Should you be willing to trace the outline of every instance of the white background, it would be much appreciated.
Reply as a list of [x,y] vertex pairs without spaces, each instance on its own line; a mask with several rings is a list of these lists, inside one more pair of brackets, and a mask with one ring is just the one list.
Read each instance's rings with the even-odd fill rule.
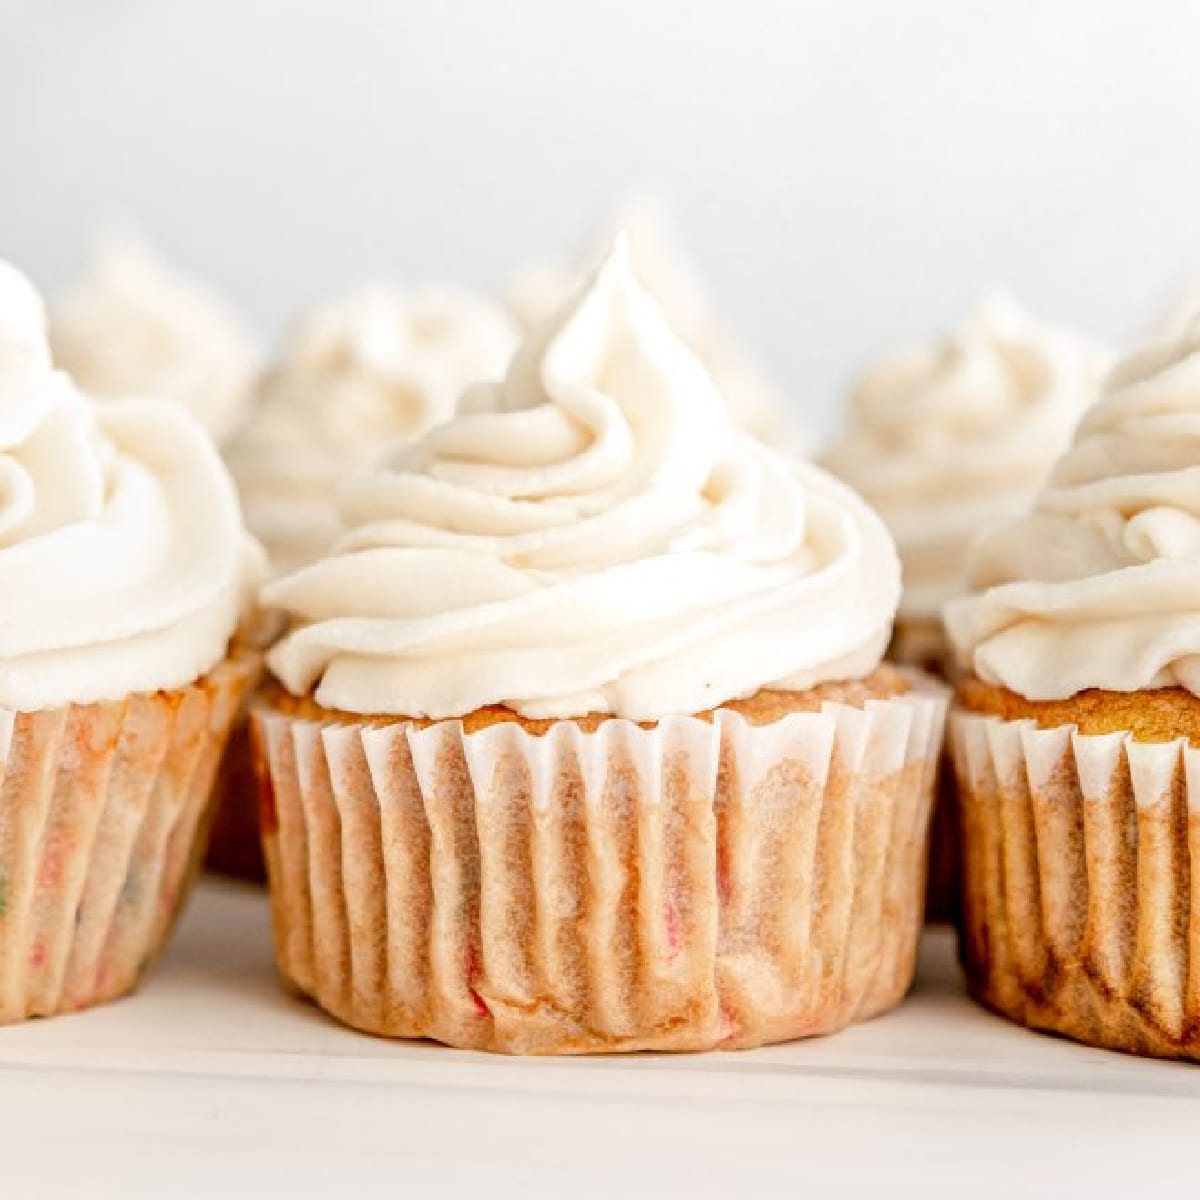
[[140,225],[165,254],[220,285],[267,336],[290,309],[367,277],[463,279],[498,288],[521,260],[578,244],[618,198],[636,189],[661,191],[718,297],[814,425],[828,427],[843,383],[870,354],[940,327],[990,286],[1006,285],[1032,309],[1112,340],[1135,333],[1200,266],[1200,5],[1176,2],[877,0],[223,0],[0,0],[0,248],[53,290],[78,269],[96,228],[118,220]]

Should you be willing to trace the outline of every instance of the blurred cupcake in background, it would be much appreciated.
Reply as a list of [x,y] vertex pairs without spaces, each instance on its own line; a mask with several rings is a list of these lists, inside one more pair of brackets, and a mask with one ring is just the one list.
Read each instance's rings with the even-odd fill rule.
[[959,780],[965,860],[962,956],[970,989],[986,1005],[1023,1024],[1097,1045],[1144,1054],[1200,1059],[1200,927],[1197,923],[1196,814],[1200,806],[1200,336],[1196,314],[1183,333],[1141,348],[1118,365],[1029,514],[994,526],[974,545],[969,563],[971,594],[949,605],[946,622],[963,670],[951,743]]
[[70,374],[87,394],[98,400],[144,397],[176,401],[193,414],[219,444],[225,442],[245,418],[260,360],[254,342],[217,295],[195,281],[170,271],[139,241],[123,235],[104,242],[90,272],[54,304],[50,316],[50,335],[55,363]]
[[[338,533],[333,497],[341,483],[450,418],[467,383],[502,376],[517,342],[517,330],[508,312],[481,294],[449,287],[425,288],[408,293],[376,285],[309,314],[292,329],[278,359],[262,379],[252,415],[228,447],[227,459],[238,483],[249,527],[265,546],[274,572],[292,572],[326,552]],[[265,875],[245,721],[239,721],[223,766],[208,862],[211,868],[243,878],[262,879]]]
[[256,550],[243,530],[236,492],[211,439],[188,412],[157,400],[92,403],[51,362],[41,301],[25,277],[5,263],[0,268],[0,1023],[59,1013],[110,999],[132,989],[165,943],[203,846],[212,785],[227,735],[251,673],[234,636],[263,573]]
[[[1026,509],[1068,441],[1078,418],[1095,398],[1110,361],[1109,355],[1072,334],[1037,323],[1005,299],[992,299],[942,342],[887,357],[864,373],[852,395],[842,438],[824,458],[825,466],[856,488],[880,513],[896,539],[903,567],[903,589],[890,657],[948,676],[953,672],[942,617],[945,603],[964,592],[967,545],[982,528]],[[936,920],[954,915],[959,891],[958,835],[949,771],[934,821],[927,911]]]
[[343,480],[418,438],[453,415],[460,395],[469,382],[502,377],[517,343],[518,331],[506,310],[481,294],[453,287],[427,287],[410,293],[375,285],[312,312],[296,323],[261,383],[252,416],[228,448],[227,456],[240,490],[249,527],[262,542],[277,573],[293,571],[326,551],[338,532],[332,500]]
[[519,349],[503,381],[475,391],[467,409],[394,460],[347,483],[338,502],[347,532],[324,556],[265,590],[291,624],[268,658],[276,680],[253,714],[277,953],[284,978],[340,1020],[369,1032],[514,1053],[575,1053],[744,1047],[829,1032],[892,1008],[910,986],[920,922],[926,836],[944,707],[943,691],[881,662],[899,593],[899,566],[885,526],[855,494],[820,469],[783,456],[735,426],[712,381],[636,281],[620,241],[589,281]]
[[1135,335],[1129,339],[1130,344],[1142,344],[1153,341],[1166,341],[1179,338],[1188,328],[1200,307],[1200,283],[1193,279],[1190,284],[1175,287],[1159,295],[1157,301],[1150,310],[1149,318],[1143,317],[1135,331]]
[[945,603],[965,591],[965,554],[972,536],[995,521],[1025,511],[1066,445],[1080,416],[1096,397],[1111,357],[1078,337],[1032,320],[1007,299],[992,299],[941,342],[888,357],[867,370],[852,393],[841,438],[824,457],[825,465],[869,500],[893,531],[905,576],[891,657],[942,672],[948,664],[948,645],[941,620]]
[[610,223],[608,231],[590,250],[572,262],[532,264],[519,273],[511,285],[509,296],[512,308],[525,331],[530,331],[552,316],[588,277],[602,249],[607,247],[619,228],[627,238],[630,262],[639,283],[656,299],[675,333],[703,363],[739,424],[769,444],[794,452],[802,452],[808,443],[796,410],[779,394],[713,308],[699,276],[677,246],[660,207],[644,201],[626,207]]

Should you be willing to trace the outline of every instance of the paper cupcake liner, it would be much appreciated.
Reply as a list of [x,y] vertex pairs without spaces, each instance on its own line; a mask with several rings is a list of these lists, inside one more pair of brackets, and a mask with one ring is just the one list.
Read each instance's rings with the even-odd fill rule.
[[1021,1023],[1095,1045],[1155,1056],[1200,1058],[1200,879],[1192,867],[1200,853],[1200,751],[1183,742],[1143,743],[1126,734],[1084,735],[1071,726],[1039,730],[1035,723],[959,712],[953,717],[951,738],[958,778],[965,864],[961,949],[970,989],[981,1002]]
[[278,959],[285,979],[343,1022],[369,1032],[514,1053],[566,1053],[742,1047],[826,1033],[897,1004],[911,983],[922,912],[927,829],[945,708],[942,692],[933,688],[855,708],[836,704],[753,728],[737,713],[666,719],[651,729],[613,718],[589,733],[564,720],[539,737],[510,721],[466,734],[458,721],[380,726],[299,718],[263,709],[253,717],[263,788],[264,830]]
[[261,655],[255,653],[246,657],[253,676],[232,726],[214,786],[213,817],[205,864],[207,870],[252,882],[265,882],[266,871],[259,828],[256,781],[251,753],[250,724],[250,709],[263,668]]
[[165,942],[195,866],[206,829],[206,809],[218,760],[248,677],[245,666],[231,659],[190,687],[173,692],[136,695],[126,700],[26,713],[0,708],[0,1023],[83,1008],[131,990]]

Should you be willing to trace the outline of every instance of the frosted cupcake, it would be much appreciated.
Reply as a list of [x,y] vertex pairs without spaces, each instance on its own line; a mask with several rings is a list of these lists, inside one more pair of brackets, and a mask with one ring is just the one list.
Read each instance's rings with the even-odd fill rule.
[[[716,384],[738,424],[775,447],[795,451],[803,450],[806,441],[796,414],[772,386],[712,307],[697,273],[677,247],[657,206],[644,203],[626,208],[609,228],[622,230],[628,240],[629,256],[636,278],[661,307],[674,332],[699,359]],[[573,264],[531,265],[519,274],[510,290],[510,303],[523,328],[530,332],[554,315],[588,277],[600,251],[596,247]],[[607,247],[611,234],[602,242]]]
[[339,500],[348,531],[328,556],[267,588],[266,600],[289,613],[293,626],[268,659],[278,682],[254,716],[277,952],[284,977],[337,1018],[366,1031],[515,1053],[566,1053],[749,1046],[830,1031],[889,1009],[909,986],[920,919],[925,837],[944,701],[881,663],[898,593],[898,568],[887,530],[858,498],[818,469],[791,462],[735,428],[712,382],[639,287],[619,246],[553,321],[531,334],[501,383],[391,466],[350,482]]
[[277,572],[293,571],[327,551],[338,531],[332,502],[337,486],[351,474],[370,467],[389,449],[408,444],[453,415],[458,397],[468,383],[502,374],[516,346],[517,331],[505,311],[481,295],[455,288],[427,289],[409,295],[375,286],[313,313],[293,330],[278,361],[263,380],[253,416],[229,448],[228,459],[239,486],[251,530],[264,545]]
[[51,337],[54,359],[90,397],[101,400],[144,397],[174,400],[192,413],[218,442],[224,442],[245,419],[259,360],[251,339],[214,294],[195,282],[172,273],[137,242],[122,240],[105,244],[90,274],[76,285],[51,312]]
[[252,565],[234,488],[208,436],[188,414],[159,402],[90,403],[51,363],[41,302],[23,275],[0,263],[0,730],[0,1023],[78,1009],[131,990],[163,945],[191,878],[203,835],[214,772],[249,673],[231,647]]
[[948,626],[964,671],[951,743],[959,777],[965,858],[962,951],[971,991],[984,1003],[1017,1021],[1093,1044],[1144,1054],[1200,1059],[1200,1000],[1195,978],[1200,949],[1195,913],[1200,884],[1192,872],[1200,757],[1200,325],[1195,321],[1181,339],[1149,345],[1120,364],[1029,515],[1001,525],[981,539],[970,557],[973,593],[948,608]]
[[852,394],[844,436],[824,460],[827,467],[858,490],[878,510],[896,539],[905,574],[892,655],[897,661],[943,670],[948,653],[941,617],[944,604],[965,591],[964,559],[971,536],[991,523],[1025,511],[1065,446],[1082,412],[1096,396],[1109,360],[1105,354],[1071,335],[1034,322],[1006,301],[991,301],[941,343],[884,360],[865,374]]

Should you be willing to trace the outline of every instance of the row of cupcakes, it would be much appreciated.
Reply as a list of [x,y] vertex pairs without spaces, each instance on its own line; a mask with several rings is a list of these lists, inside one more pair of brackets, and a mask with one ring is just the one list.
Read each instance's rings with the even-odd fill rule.
[[[1190,1054],[1185,859],[1177,840],[1186,806],[1189,676],[1179,657],[1187,573],[1170,604],[1152,605],[1163,559],[1188,557],[1186,485],[1190,342],[1179,338],[1116,370],[1031,517],[1021,515],[1106,377],[1105,354],[995,306],[942,347],[885,364],[859,388],[850,433],[827,461],[874,500],[897,536],[909,579],[902,599],[894,545],[877,515],[831,476],[737,429],[714,378],[725,363],[731,387],[753,376],[645,294],[641,262],[620,243],[583,285],[543,285],[567,299],[530,327],[498,385],[512,342],[404,448],[365,416],[346,422],[320,408],[324,394],[359,412],[346,366],[400,379],[385,298],[373,294],[297,339],[314,370],[284,363],[266,376],[263,400],[227,446],[253,512],[255,486],[286,519],[289,488],[327,534],[258,593],[286,621],[253,717],[278,954],[284,976],[338,1017],[362,1029],[486,1048],[536,1052],[750,1045],[828,1031],[892,1006],[911,981],[944,700],[928,676],[881,663],[900,606],[892,655],[956,675],[942,643],[944,600],[973,588],[949,610],[962,671],[954,735],[965,853],[964,949],[974,991],[1018,1020],[1127,1049]],[[45,794],[25,838],[8,952],[7,1017],[72,1007],[128,987],[133,975],[108,944],[136,949],[139,968],[162,940],[187,870],[161,865],[156,923],[139,917],[142,943],[118,930],[129,879],[94,878],[135,859],[148,807],[128,813],[119,755],[140,744],[111,707],[188,709],[175,687],[208,688],[217,658],[193,652],[200,674],[157,681],[85,667],[93,656],[115,670],[147,621],[163,646],[189,640],[174,624],[195,612],[132,605],[123,638],[42,645],[0,665],[0,699],[11,715],[0,807],[36,779]],[[113,420],[146,421],[147,405],[97,406],[77,398],[56,403],[86,415],[104,480],[128,449],[167,493],[174,469],[144,441],[116,438]],[[57,527],[23,518],[20,499],[41,426],[17,421],[0,451],[16,482],[0,498],[0,557]],[[63,729],[76,720],[75,751],[102,715],[114,731],[99,757],[71,755],[101,794],[101,815],[54,809],[79,783],[62,781]],[[35,305],[13,284],[13,342],[41,388],[74,393],[31,332]],[[128,564],[130,578],[183,601],[170,545]],[[188,795],[203,794],[233,715],[224,705]],[[201,838],[203,802],[156,845],[190,855]],[[52,663],[100,692],[22,690]],[[104,936],[80,962],[69,921],[44,889],[60,903]],[[279,473],[357,440],[366,436],[340,468]],[[38,645],[34,573],[27,630],[17,614],[11,646]],[[246,674],[247,623],[219,668]],[[1127,836],[1166,788],[1175,798],[1141,836]],[[63,941],[50,951],[34,916],[51,912]],[[30,733],[52,713],[60,741]],[[437,315],[411,324],[411,337],[439,330]],[[1009,515],[968,552],[969,533]],[[112,525],[104,503],[77,520]],[[1112,869],[1097,890],[1093,858]],[[1087,843],[1094,819],[1110,841]],[[139,590],[117,575],[125,602]]]
[[[375,462],[381,447],[408,444],[452,416],[467,385],[501,375],[521,337],[553,313],[585,276],[600,246],[574,262],[529,267],[516,275],[504,304],[460,286],[436,286],[407,291],[384,285],[368,286],[310,312],[292,325],[267,369],[253,339],[213,293],[165,267],[134,239],[107,242],[90,273],[49,312],[53,358],[92,397],[167,396],[178,398],[214,436],[231,465],[252,531],[268,551],[276,573],[310,562],[337,536],[330,501],[341,479]],[[1074,334],[1033,319],[1006,298],[994,298],[936,343],[883,358],[865,371],[850,394],[839,437],[818,459],[872,503],[897,540],[906,578],[893,651],[900,660],[942,669],[948,653],[941,608],[965,588],[965,550],[972,535],[993,520],[1021,512],[1036,494],[1113,362],[1112,354]],[[716,383],[739,425],[778,448],[803,453],[812,447],[797,405],[783,399],[719,318],[656,208],[630,207],[612,225],[625,231],[633,272]]]
[[833,1030],[894,1006],[910,985],[920,924],[926,833],[946,700],[936,685],[882,663],[900,590],[899,566],[886,528],[859,497],[826,473],[738,429],[712,378],[636,280],[622,239],[593,273],[523,339],[499,382],[477,381],[450,420],[342,482],[335,501],[342,533],[311,562],[267,580],[241,526],[234,485],[211,441],[181,407],[150,401],[90,401],[52,362],[37,294],[13,269],[0,276],[0,465],[0,689],[4,903],[0,918],[0,1016],[9,1020],[85,1006],[128,990],[162,946],[203,842],[206,800],[252,675],[261,622],[244,605],[248,591],[285,620],[256,693],[251,726],[279,965],[286,979],[337,1017],[363,1030],[520,1053],[747,1046]]

